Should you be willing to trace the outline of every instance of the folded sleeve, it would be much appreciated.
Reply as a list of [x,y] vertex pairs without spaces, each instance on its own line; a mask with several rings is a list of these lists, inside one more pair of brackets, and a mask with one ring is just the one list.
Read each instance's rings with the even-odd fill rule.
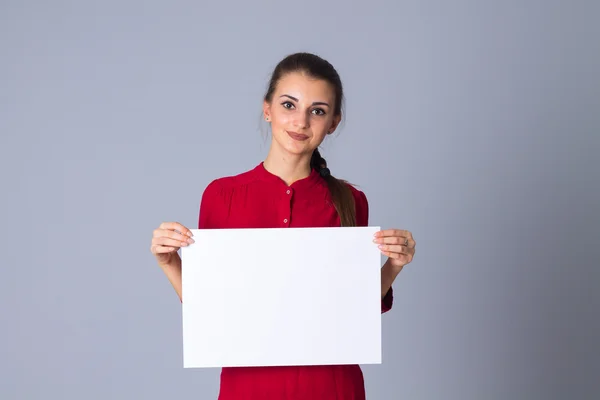
[[[369,206],[367,198],[364,192],[363,192],[353,187],[352,188],[355,200],[356,214],[357,226],[368,226],[369,222]],[[393,303],[393,288],[391,287],[381,301],[381,310],[382,314],[387,312],[391,310]]]
[[393,289],[391,286],[390,288],[382,300],[381,305],[381,312],[382,314],[387,312],[391,310],[392,309],[393,301]]

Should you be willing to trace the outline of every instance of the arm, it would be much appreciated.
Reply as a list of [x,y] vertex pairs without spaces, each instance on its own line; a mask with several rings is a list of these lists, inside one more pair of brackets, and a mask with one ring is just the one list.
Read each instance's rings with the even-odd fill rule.
[[397,276],[401,272],[402,268],[398,269],[394,267],[387,261],[383,266],[381,270],[381,284],[382,306],[382,314],[388,311],[392,308],[393,300],[393,290],[392,285]]
[[170,264],[164,265],[160,265],[161,269],[167,277],[177,294],[181,302],[182,300],[182,280],[181,259],[178,253],[175,253],[172,260]]
[[398,275],[402,271],[402,267],[398,269],[390,264],[388,260],[383,266],[381,272],[381,294],[383,299],[391,288],[394,281]]

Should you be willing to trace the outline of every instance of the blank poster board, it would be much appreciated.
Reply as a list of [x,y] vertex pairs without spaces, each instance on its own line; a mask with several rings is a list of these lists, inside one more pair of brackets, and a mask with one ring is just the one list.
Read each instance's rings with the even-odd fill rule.
[[347,364],[381,364],[381,254],[372,236],[380,227],[337,227],[333,228],[296,228],[192,230],[196,243],[181,249],[182,263],[182,295],[183,359],[185,368]]

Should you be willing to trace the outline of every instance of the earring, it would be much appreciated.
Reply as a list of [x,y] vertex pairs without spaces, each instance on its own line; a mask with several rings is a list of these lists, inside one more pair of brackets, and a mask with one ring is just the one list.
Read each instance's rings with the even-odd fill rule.
[[271,119],[268,117],[266,117],[265,120],[268,121]]

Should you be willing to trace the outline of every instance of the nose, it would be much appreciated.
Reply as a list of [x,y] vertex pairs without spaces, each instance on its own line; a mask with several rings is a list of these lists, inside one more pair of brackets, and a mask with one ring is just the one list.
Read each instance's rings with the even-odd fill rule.
[[294,121],[294,125],[295,127],[304,128],[308,128],[309,126],[309,117],[308,113],[304,112],[297,112],[295,116]]

